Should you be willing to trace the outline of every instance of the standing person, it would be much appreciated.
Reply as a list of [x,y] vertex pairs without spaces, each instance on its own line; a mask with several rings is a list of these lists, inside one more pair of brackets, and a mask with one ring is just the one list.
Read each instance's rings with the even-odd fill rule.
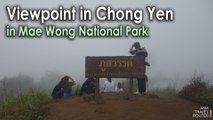
[[[64,86],[64,95],[63,93],[64,97],[66,97],[74,96],[74,94],[72,92],[72,85],[73,87],[76,83],[71,77],[67,76],[63,77],[65,78],[61,78],[64,79],[63,88]],[[70,78],[71,81],[69,81]]]
[[115,85],[113,81],[112,82],[111,78],[107,78],[107,81],[104,82],[104,86],[103,89],[104,87],[104,92],[114,92],[115,90]]
[[[129,51],[130,53],[131,54],[137,56],[143,56],[145,59],[146,61],[146,59],[148,55],[147,51],[146,51],[145,47],[142,47],[142,49],[139,42],[135,42],[131,47]],[[143,95],[145,94],[146,90],[146,84],[147,78],[146,80],[147,76],[145,74],[144,77],[140,78],[137,78],[138,84],[138,89],[140,94]],[[144,65],[144,75],[146,72],[146,66],[150,66],[150,65],[149,63],[145,61]]]
[[95,87],[96,79],[94,78],[88,78],[83,84],[81,88],[80,96],[81,96],[85,93],[88,94],[95,93]]

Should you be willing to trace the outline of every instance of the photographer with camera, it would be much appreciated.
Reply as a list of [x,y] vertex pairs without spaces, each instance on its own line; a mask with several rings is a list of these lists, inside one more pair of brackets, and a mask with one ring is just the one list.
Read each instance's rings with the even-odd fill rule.
[[[131,47],[129,51],[130,53],[131,54],[137,56],[143,56],[145,59],[146,61],[146,59],[148,55],[147,51],[146,51],[145,47],[141,47],[139,42],[135,42]],[[138,90],[141,95],[145,95],[146,89],[146,83],[148,80],[148,78],[146,74],[146,66],[150,66],[150,65],[149,63],[145,61],[144,65],[144,77],[140,78],[137,78],[138,84]]]

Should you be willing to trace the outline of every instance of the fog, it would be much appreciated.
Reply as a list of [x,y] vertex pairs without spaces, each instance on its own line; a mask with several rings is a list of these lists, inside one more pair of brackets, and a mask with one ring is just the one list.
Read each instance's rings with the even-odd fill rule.
[[[78,82],[80,83],[85,80],[85,56],[129,56],[129,49],[134,42],[139,41],[147,50],[149,55],[148,60],[151,65],[147,70],[147,74],[149,77],[149,87],[160,87],[175,84],[176,87],[181,87],[191,78],[194,73],[200,73],[204,75],[206,79],[213,83],[213,53],[213,36],[212,32],[213,24],[213,13],[212,0],[181,0],[177,1],[159,0],[158,1],[152,0],[133,0],[124,0],[120,1],[110,0],[96,0],[91,2],[80,0],[51,0],[51,2],[46,0],[38,0],[34,2],[27,0],[1,0],[0,15],[1,13],[0,28],[0,80],[7,76],[16,76],[21,73],[31,76],[38,82],[46,74],[50,72],[55,72],[64,75],[68,75],[74,78]],[[81,38],[77,37],[74,41],[67,38],[47,38],[43,36],[40,38],[18,38],[20,37],[11,38],[5,37],[5,25],[18,26],[18,25],[41,26],[40,22],[35,22],[27,21],[28,22],[9,21],[7,15],[5,5],[13,6],[14,5],[19,5],[23,8],[50,8],[48,9],[57,8],[60,4],[67,8],[73,5],[77,6],[82,5],[86,8],[90,8],[94,12],[99,5],[109,5],[116,9],[121,8],[130,8],[134,9],[139,8],[144,10],[144,17],[143,24],[150,28],[150,37],[146,38],[120,37],[122,38]],[[149,21],[147,17],[146,6],[149,5],[154,5],[158,8],[172,8],[176,14],[173,22],[169,22]],[[45,25],[68,26],[66,27],[73,26],[84,25],[91,26],[97,24],[101,26],[105,26],[134,25],[133,22],[100,22],[94,17],[92,22],[81,22],[77,21],[73,22],[54,22],[48,21]]]

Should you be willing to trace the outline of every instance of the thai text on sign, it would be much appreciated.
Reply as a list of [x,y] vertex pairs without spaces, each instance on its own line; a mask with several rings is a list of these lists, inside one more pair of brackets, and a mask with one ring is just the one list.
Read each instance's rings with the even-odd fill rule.
[[143,77],[144,73],[144,57],[140,56],[103,56],[99,57],[87,56],[86,59],[86,77],[104,77],[123,78],[130,78],[130,77],[134,78],[139,77]]

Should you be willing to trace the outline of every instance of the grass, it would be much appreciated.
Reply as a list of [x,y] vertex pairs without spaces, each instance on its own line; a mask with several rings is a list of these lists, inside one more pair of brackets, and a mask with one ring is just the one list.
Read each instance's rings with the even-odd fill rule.
[[169,86],[165,88],[159,88],[151,89],[147,91],[147,94],[154,94],[160,96],[175,96],[177,94],[177,90],[173,87]]
[[[10,96],[6,97],[3,101],[0,102],[0,120],[44,120],[46,119],[47,111],[41,106],[51,101],[47,94],[43,91],[37,90],[34,91],[20,94],[16,96]],[[146,94],[154,94],[160,96],[173,96],[177,95],[184,98],[201,104],[202,105],[208,106],[213,109],[213,85],[209,86],[206,82],[204,82],[202,77],[198,76],[194,76],[191,81],[178,92],[177,91],[174,87],[170,86],[169,86],[165,88],[159,88],[149,89]],[[73,86],[73,92],[76,96],[80,94],[80,90],[81,86],[80,85],[77,85]],[[137,88],[137,84],[135,84],[134,86],[135,90]],[[130,82],[126,82],[127,87],[128,87],[128,83]]]
[[206,82],[203,81],[203,77],[199,76],[194,76],[190,82],[189,84],[184,87],[183,88],[178,94],[179,96],[187,99],[194,102],[200,103],[202,105],[208,106],[212,108],[213,108],[213,86],[209,86]]
[[38,90],[27,93],[23,93],[18,95],[14,97],[8,97],[3,100],[0,104],[0,116],[1,120],[44,120],[46,116],[44,115],[46,114],[44,108],[43,110],[42,105],[50,101],[50,99],[46,93]]
[[81,89],[81,85],[77,84],[78,85],[73,86],[72,91],[73,89],[73,93],[75,96],[79,96],[80,94]]

